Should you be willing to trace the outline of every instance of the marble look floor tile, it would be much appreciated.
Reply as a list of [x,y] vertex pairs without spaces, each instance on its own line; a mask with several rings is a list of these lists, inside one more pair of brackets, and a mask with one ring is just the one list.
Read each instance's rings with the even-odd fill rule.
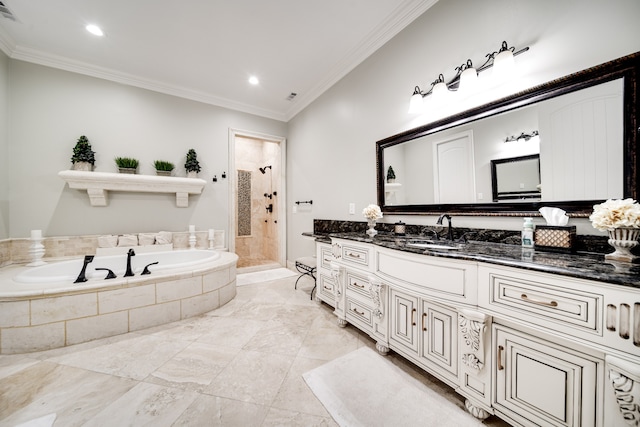
[[243,350],[236,357],[214,380],[210,386],[205,389],[204,393],[217,396],[224,397],[257,404],[270,405],[281,386],[294,358],[289,356],[269,354],[261,352]]
[[29,421],[53,413],[57,415],[56,426],[81,426],[90,418],[119,398],[135,386],[135,382],[128,379],[93,372],[77,368],[59,365],[44,361],[23,370],[0,381],[0,425],[11,426]]
[[200,395],[181,415],[172,425],[172,427],[178,427],[182,426],[187,427],[199,426],[220,427],[234,426],[251,427],[258,427],[262,425],[268,411],[268,407],[260,405],[214,396]]
[[197,393],[174,388],[166,387],[145,383],[140,383],[133,388],[84,424],[85,427],[124,426],[139,426],[143,425],[156,426],[170,426],[192,403],[198,397]]
[[259,331],[243,348],[245,350],[253,350],[268,353],[296,356],[300,349],[308,331],[306,327],[288,324],[278,321],[270,321],[265,323]]
[[65,365],[72,366],[103,373],[140,380],[146,378],[149,374],[157,369],[190,344],[186,341],[163,339],[153,336],[139,335],[134,338],[80,351],[48,360]]
[[0,380],[6,377],[14,374],[35,364],[39,362],[38,360],[24,355],[7,355],[5,356],[0,356]]
[[301,357],[297,357],[291,367],[277,395],[272,404],[272,408],[276,408],[289,411],[298,412],[323,417],[330,417],[330,415],[305,382],[302,375],[306,372],[310,371],[327,362],[323,360],[312,359]]
[[350,330],[352,327],[340,328],[334,325],[332,326],[311,328],[305,339],[299,352],[299,356],[316,359],[320,359],[328,361],[346,354],[357,349],[359,340],[356,332]]
[[263,326],[263,322],[255,320],[249,320],[232,317],[215,317],[209,316],[206,329],[197,341],[205,343],[220,345],[227,347],[240,349],[248,343],[259,331]]
[[312,415],[289,411],[279,409],[275,408],[271,408],[262,426],[267,427],[338,427],[338,426],[331,417],[320,417]]
[[192,343],[187,347],[148,376],[144,381],[161,385],[175,387],[200,392],[230,363],[240,350],[234,348],[224,347],[203,343]]

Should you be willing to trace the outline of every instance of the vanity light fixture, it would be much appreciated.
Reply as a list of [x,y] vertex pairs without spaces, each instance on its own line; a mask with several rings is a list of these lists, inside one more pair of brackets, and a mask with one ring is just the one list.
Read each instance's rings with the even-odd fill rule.
[[539,131],[535,130],[528,134],[527,134],[523,132],[518,136],[510,136],[505,139],[504,143],[510,142],[517,141],[521,140],[528,141],[532,138],[539,136]]
[[431,88],[426,92],[421,90],[419,86],[415,86],[410,102],[409,113],[418,113],[422,111],[423,98],[429,95],[444,95],[448,91],[454,91],[471,89],[477,82],[478,73],[495,66],[495,72],[500,76],[506,76],[513,70],[514,64],[514,57],[529,50],[529,46],[516,51],[514,46],[509,47],[506,41],[503,41],[499,50],[486,54],[486,61],[478,68],[474,68],[471,58],[461,65],[455,68],[456,74],[449,82],[445,82],[443,74],[440,74],[436,80],[431,83]]
[[248,80],[248,82],[252,85],[258,85],[259,83],[259,79],[255,76],[250,76]]

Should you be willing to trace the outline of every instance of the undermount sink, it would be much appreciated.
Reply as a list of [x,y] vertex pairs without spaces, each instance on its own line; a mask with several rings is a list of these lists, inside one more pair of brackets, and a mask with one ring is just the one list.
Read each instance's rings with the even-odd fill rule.
[[411,241],[406,244],[406,246],[416,248],[425,249],[448,250],[456,250],[460,249],[460,246],[454,245],[437,243],[433,241]]

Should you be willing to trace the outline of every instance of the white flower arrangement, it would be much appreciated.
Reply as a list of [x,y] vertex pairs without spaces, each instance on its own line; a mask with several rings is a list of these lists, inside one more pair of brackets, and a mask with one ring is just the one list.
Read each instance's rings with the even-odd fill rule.
[[593,227],[601,231],[606,231],[624,227],[629,228],[640,228],[640,204],[634,200],[630,198],[624,200],[616,199],[610,199],[603,203],[598,205],[594,205],[593,212],[589,217]]
[[369,220],[374,220],[379,219],[383,217],[380,207],[374,204],[371,204],[364,208],[362,214],[363,212],[364,217]]

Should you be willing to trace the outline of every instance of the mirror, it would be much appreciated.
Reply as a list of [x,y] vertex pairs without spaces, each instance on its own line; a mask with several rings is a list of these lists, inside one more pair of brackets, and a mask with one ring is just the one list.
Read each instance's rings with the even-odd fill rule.
[[[564,209],[572,216],[589,216],[594,204],[608,198],[637,197],[638,168],[636,154],[638,138],[636,112],[638,108],[640,89],[637,84],[640,54],[632,55],[538,86],[526,91],[424,126],[419,127],[377,142],[377,181],[378,203],[386,214],[437,214],[445,212],[468,215],[513,215],[524,216],[535,214],[540,207],[550,205]],[[537,157],[539,182],[535,191],[531,189],[532,175],[515,175],[516,171],[524,171],[526,163],[512,163],[513,158],[532,158]],[[390,165],[396,180],[387,181]]]
[[494,202],[516,199],[520,200],[529,199],[541,199],[540,158],[539,154],[532,155],[495,160],[491,160],[492,198]]

